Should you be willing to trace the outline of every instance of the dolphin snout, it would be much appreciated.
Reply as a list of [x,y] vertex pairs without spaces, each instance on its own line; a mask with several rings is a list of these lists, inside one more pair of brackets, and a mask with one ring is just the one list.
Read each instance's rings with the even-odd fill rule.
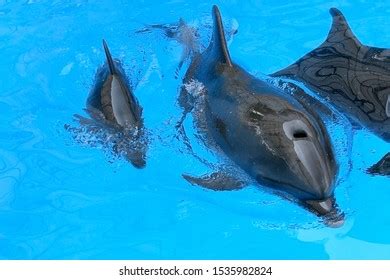
[[327,225],[334,228],[341,227],[344,223],[344,213],[340,211],[339,210],[334,198],[335,197],[329,197],[329,198],[322,200],[307,200],[303,203],[305,207],[319,216],[322,217],[326,225]]

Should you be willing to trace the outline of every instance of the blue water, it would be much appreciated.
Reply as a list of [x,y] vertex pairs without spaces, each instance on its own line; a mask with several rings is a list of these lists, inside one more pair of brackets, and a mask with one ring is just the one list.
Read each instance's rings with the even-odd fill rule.
[[[176,101],[186,64],[176,80],[174,74],[181,55],[181,47],[177,42],[168,40],[160,33],[134,34],[147,23],[175,23],[181,17],[198,29],[205,42],[210,35],[210,1],[85,1],[16,1],[0,0],[0,259],[390,259],[390,180],[386,177],[366,175],[365,170],[390,150],[390,145],[365,130],[353,130],[340,113],[341,122],[330,127],[341,169],[335,194],[339,205],[346,215],[346,223],[340,228],[327,228],[317,217],[296,205],[254,185],[240,191],[228,192],[214,192],[190,185],[180,177],[182,173],[202,174],[208,171],[207,167],[186,151],[184,144],[175,137],[174,125],[181,115]],[[227,29],[238,28],[238,32],[230,41],[231,57],[253,74],[270,73],[286,66],[322,42],[328,32],[331,21],[328,9],[334,6],[343,11],[355,33],[364,44],[390,48],[390,1],[343,1],[307,0],[294,3],[290,1],[226,1],[215,1],[220,7]],[[101,38],[107,40],[114,56],[121,59],[144,109],[145,124],[151,135],[146,169],[138,170],[112,152],[98,136],[82,132],[76,137],[64,129],[64,124],[78,126],[73,114],[86,115],[83,109],[97,69],[104,61]],[[196,139],[190,118],[185,124],[196,155],[215,162],[220,160]]]

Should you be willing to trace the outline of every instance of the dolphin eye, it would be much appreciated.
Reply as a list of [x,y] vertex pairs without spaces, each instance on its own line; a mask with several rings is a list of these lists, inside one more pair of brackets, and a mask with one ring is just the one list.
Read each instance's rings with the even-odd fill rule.
[[297,139],[307,138],[308,136],[306,132],[306,131],[299,129],[300,130],[295,130],[293,134],[293,136],[296,140]]

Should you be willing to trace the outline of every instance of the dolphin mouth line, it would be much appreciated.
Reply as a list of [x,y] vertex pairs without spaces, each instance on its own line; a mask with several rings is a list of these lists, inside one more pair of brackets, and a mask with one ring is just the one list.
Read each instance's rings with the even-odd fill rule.
[[[283,190],[283,186],[289,187],[293,189],[296,189],[300,191],[304,194],[305,194],[309,197],[313,197],[313,194],[302,188],[298,186],[294,185],[291,184],[287,182],[283,182],[277,181],[271,178],[261,176],[262,180],[259,182],[263,185],[263,183],[261,182],[264,179],[269,182],[276,186],[280,186],[277,188]],[[305,201],[324,201],[329,198],[326,198],[322,200],[320,199],[318,200],[314,199],[302,200]],[[264,184],[265,186],[267,185],[265,184]]]
[[321,214],[326,214],[330,212],[334,209],[334,199],[330,198],[324,198],[326,199],[318,200],[305,200],[304,202],[311,207],[312,207],[318,212]]

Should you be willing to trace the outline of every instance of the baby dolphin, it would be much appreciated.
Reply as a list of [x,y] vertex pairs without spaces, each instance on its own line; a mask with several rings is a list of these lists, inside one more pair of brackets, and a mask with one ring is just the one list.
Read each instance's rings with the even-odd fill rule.
[[124,152],[127,158],[135,167],[140,168],[145,166],[146,143],[144,137],[144,131],[142,115],[142,109],[132,91],[127,78],[125,72],[121,66],[119,61],[113,60],[105,40],[103,40],[103,45],[106,57],[106,63],[98,71],[96,75],[96,83],[87,100],[87,111],[93,118],[103,122],[108,125],[124,132],[124,137],[129,137],[125,141],[130,141],[132,145],[118,145],[115,149],[120,150],[125,146],[127,150],[117,152]]
[[[214,28],[210,44],[203,53],[198,53],[194,58],[186,74],[184,83],[199,81],[204,88],[203,104],[201,108],[192,107],[195,115],[203,114],[204,126],[202,130],[211,141],[248,175],[262,185],[291,194],[295,201],[329,221],[339,219],[333,223],[341,223],[342,215],[339,215],[334,197],[335,179],[338,169],[328,134],[323,124],[316,114],[291,95],[272,85],[253,76],[232,61],[227,47],[220,12],[216,5],[212,8]],[[183,175],[189,182],[214,190],[229,190],[242,188],[245,184],[230,174],[220,171],[197,178],[189,175]],[[183,100],[192,100],[191,96],[185,98],[179,97]],[[192,108],[190,105],[182,108]]]

